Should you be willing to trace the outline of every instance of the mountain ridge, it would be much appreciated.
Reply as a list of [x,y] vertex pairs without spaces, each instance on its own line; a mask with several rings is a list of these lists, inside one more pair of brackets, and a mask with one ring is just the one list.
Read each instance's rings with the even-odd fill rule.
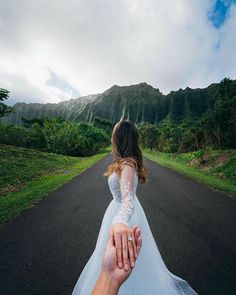
[[[88,95],[56,103],[29,103],[19,102],[14,105],[14,113],[9,114],[9,116],[2,118],[1,121],[21,125],[23,124],[21,117],[28,119],[37,118],[41,116],[56,117],[62,117],[75,122],[82,122],[91,123],[96,116],[98,116],[115,122],[125,117],[137,123],[146,121],[152,123],[159,122],[168,116],[173,119],[177,120],[181,120],[187,116],[191,116],[195,119],[199,118],[207,109],[212,107],[217,91],[218,83],[212,83],[208,86],[204,88],[194,88],[186,87],[185,89],[173,90],[168,94],[162,94],[158,88],[155,88],[145,82],[136,84],[121,86],[115,84],[101,93]],[[233,80],[234,89],[236,94],[236,80]]]

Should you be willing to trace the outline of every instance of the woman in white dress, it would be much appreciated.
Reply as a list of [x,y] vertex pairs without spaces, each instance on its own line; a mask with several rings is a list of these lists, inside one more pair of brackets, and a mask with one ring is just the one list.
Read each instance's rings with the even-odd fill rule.
[[[71,295],[90,295],[101,270],[102,260],[109,236],[109,230],[112,229],[117,255],[118,267],[128,270],[133,267],[132,273],[129,278],[121,287],[119,291],[119,295],[149,295],[153,294],[164,295],[198,295],[185,280],[171,273],[167,268],[162,258],[151,231],[143,209],[137,197],[136,192],[138,182],[143,183],[147,182],[147,170],[143,162],[143,156],[140,147],[140,136],[137,128],[133,122],[129,120],[121,120],[114,126],[112,134],[112,151],[115,157],[114,162],[108,166],[107,170],[103,175],[108,177],[108,184],[113,198],[106,210],[102,222],[94,251],[81,273]],[[137,255],[136,245],[132,229],[134,225],[138,225],[142,233],[142,247],[140,251],[138,259],[133,263]],[[132,239],[132,243],[127,242]]]

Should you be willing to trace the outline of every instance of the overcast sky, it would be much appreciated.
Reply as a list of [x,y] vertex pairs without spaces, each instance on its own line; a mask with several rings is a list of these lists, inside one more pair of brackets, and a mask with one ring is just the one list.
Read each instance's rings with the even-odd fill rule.
[[202,88],[214,82],[218,82],[225,77],[236,78],[236,6],[235,1],[229,0],[122,0],[27,0],[0,0],[0,87],[10,90],[10,98],[7,104],[12,104],[16,102],[57,102],[94,93],[100,93],[114,85],[128,85],[146,82],[166,94],[173,90],[188,87],[194,88],[198,87]]

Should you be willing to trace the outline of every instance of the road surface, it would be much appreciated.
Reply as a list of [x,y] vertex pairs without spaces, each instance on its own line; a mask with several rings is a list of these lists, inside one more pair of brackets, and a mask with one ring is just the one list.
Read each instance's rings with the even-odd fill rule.
[[[107,178],[101,175],[113,159],[114,155],[110,154],[104,158],[31,208],[26,210],[0,230],[0,295],[70,295],[77,280],[84,266],[93,252],[104,213],[112,197],[107,182]],[[236,295],[236,201],[225,194],[216,191],[198,183],[178,173],[145,158],[144,160],[147,167],[150,179],[146,184],[138,184],[137,195],[144,209],[155,239],[164,260],[170,271],[184,279],[201,295]]]

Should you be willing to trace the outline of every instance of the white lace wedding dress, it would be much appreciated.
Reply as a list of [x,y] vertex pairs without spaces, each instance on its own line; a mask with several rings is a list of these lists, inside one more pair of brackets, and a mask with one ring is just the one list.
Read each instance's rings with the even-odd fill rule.
[[142,238],[142,246],[134,268],[129,278],[121,287],[119,291],[119,295],[154,295],[195,295],[197,294],[186,281],[176,276],[169,271],[165,265],[151,231],[143,209],[137,197],[136,192],[138,181],[138,176],[134,169],[127,165],[125,165],[120,177],[114,171],[108,178],[108,183],[113,199],[108,206],[103,218],[98,237],[95,249],[80,275],[71,295],[91,295],[92,291],[100,272],[103,254],[108,240],[109,229],[112,224],[117,223],[123,223],[132,227],[136,224],[140,226]]

